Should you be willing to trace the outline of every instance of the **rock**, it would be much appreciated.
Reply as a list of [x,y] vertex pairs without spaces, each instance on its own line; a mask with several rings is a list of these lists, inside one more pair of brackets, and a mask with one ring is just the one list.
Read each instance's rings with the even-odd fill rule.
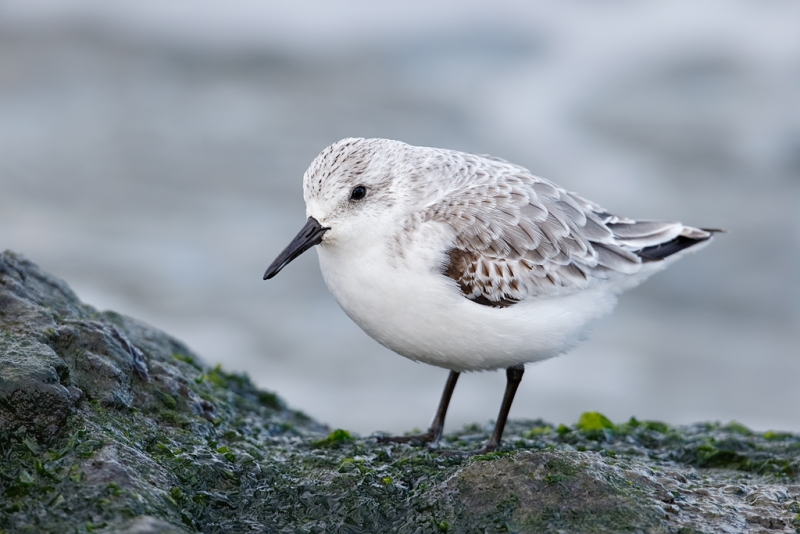
[[[414,445],[379,445],[375,437],[359,438],[342,429],[332,430],[289,408],[277,395],[255,388],[247,377],[208,367],[179,341],[139,321],[111,312],[101,312],[81,303],[67,286],[16,254],[5,251],[0,258],[0,532],[92,532],[137,534],[191,532],[653,532],[787,532],[800,525],[800,437],[786,433],[757,434],[738,424],[701,424],[683,427],[634,420],[618,425],[595,413],[584,414],[576,425],[555,427],[540,421],[512,421],[507,428],[504,451],[476,457],[451,457]],[[467,450],[488,437],[492,425],[474,425],[446,437],[442,447]]]
[[153,517],[149,516],[140,516],[129,523],[121,526],[118,525],[103,529],[102,534],[179,534],[186,531],[184,529],[175,527],[175,526]]
[[0,432],[28,431],[39,436],[55,436],[65,424],[68,414],[81,395],[81,390],[71,386],[67,380],[69,369],[50,347],[37,341],[11,335],[4,331],[0,341],[0,355],[2,355],[2,367],[0,367]]

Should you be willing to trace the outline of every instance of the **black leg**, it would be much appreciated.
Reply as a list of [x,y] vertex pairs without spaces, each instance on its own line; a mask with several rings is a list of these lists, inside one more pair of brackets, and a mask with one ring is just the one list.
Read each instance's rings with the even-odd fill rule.
[[507,380],[507,384],[504,396],[494,430],[490,439],[487,443],[484,449],[488,452],[495,450],[499,447],[512,403],[521,380],[524,373],[524,366],[519,366],[511,367],[506,370]]
[[437,443],[441,437],[445,423],[445,419],[449,404],[459,376],[459,372],[451,371],[449,375],[434,419],[429,430],[432,435],[432,443]]
[[475,455],[483,454],[494,451],[499,448],[504,429],[513,400],[524,373],[524,365],[511,367],[506,370],[507,380],[506,389],[494,430],[492,436],[483,448],[468,452],[460,451],[442,451],[442,454],[450,456]]
[[385,443],[390,442],[403,443],[415,441],[424,442],[437,443],[441,437],[443,431],[447,410],[459,376],[459,372],[451,371],[449,375],[435,416],[430,428],[426,433],[408,436],[386,436],[377,438],[379,443]]

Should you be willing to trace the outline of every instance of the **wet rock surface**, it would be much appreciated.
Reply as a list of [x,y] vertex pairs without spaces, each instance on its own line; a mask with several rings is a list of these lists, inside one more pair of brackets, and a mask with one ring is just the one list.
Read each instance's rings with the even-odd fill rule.
[[[553,426],[541,421],[511,421],[502,452],[468,458],[442,456],[419,445],[378,445],[374,437],[358,438],[343,430],[332,430],[289,408],[275,394],[256,389],[246,377],[208,367],[179,341],[134,319],[84,306],[67,286],[17,254],[0,253],[0,532],[116,532],[143,534],[166,532],[613,532],[797,532],[800,526],[800,436],[775,432],[757,433],[735,423],[673,427],[662,423],[634,420],[615,425],[597,413],[586,413],[575,426]],[[488,438],[492,425],[474,425],[447,436],[441,447],[470,450]]]

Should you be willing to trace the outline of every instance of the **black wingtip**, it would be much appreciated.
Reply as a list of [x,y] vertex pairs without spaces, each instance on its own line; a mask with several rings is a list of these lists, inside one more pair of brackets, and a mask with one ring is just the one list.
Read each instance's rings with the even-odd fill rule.
[[[669,241],[657,245],[646,247],[635,252],[642,260],[642,262],[648,262],[659,261],[679,252],[695,245],[706,241],[712,237],[710,236],[699,238],[693,238],[685,236],[679,236]],[[710,234],[722,232],[721,230],[702,229]]]

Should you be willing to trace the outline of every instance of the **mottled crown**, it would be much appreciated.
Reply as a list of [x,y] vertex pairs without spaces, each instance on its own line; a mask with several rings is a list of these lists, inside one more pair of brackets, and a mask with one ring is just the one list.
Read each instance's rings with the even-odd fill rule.
[[340,182],[353,183],[358,182],[358,177],[365,173],[368,169],[377,167],[381,164],[381,160],[374,157],[376,152],[390,149],[389,145],[392,141],[379,139],[345,138],[327,147],[316,157],[307,170],[304,177],[304,197],[307,199],[311,197],[318,197],[324,193],[324,184],[333,178]]

